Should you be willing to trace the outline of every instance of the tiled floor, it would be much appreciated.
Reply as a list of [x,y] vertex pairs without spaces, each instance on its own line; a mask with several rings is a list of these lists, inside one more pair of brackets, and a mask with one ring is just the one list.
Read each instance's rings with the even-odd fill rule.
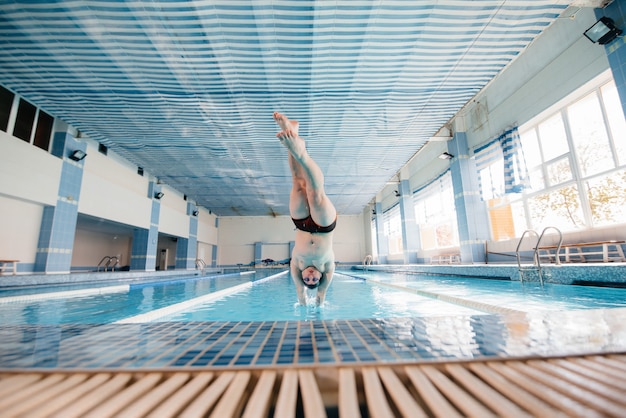
[[38,368],[65,369],[206,368],[231,366],[258,367],[293,365],[336,365],[426,362],[491,358],[506,358],[626,352],[626,308],[613,309],[468,316],[358,320],[255,322],[211,322],[41,326],[0,326],[0,369],[23,369]]

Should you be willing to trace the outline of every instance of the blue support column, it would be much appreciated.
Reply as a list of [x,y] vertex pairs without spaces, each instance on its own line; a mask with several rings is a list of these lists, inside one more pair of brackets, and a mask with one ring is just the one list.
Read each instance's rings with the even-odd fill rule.
[[56,273],[69,273],[71,269],[71,263],[78,212],[78,205],[83,175],[84,160],[78,161],[71,160],[69,156],[74,150],[86,151],[86,144],[78,141],[70,134],[66,132],[55,132],[52,153],[63,160],[56,206],[45,206],[41,223],[34,269],[35,272]]
[[399,185],[400,199],[400,208],[402,223],[402,229],[404,256],[404,264],[413,264],[417,263],[417,252],[420,247],[420,243],[419,232],[415,217],[415,213],[412,196],[408,180],[401,180]]
[[474,161],[469,158],[469,151],[465,132],[456,132],[453,139],[448,144],[448,151],[455,156],[451,161],[450,166],[459,233],[461,261],[465,263],[485,263],[485,242],[490,236],[487,210],[484,203],[481,199],[477,172]]
[[380,202],[376,202],[375,207],[376,214],[375,219],[377,235],[378,257],[378,262],[381,264],[386,264],[388,259],[389,251],[389,247],[387,238],[384,233],[384,226],[382,205]]
[[148,190],[148,198],[152,199],[151,217],[149,229],[144,229],[138,228],[134,230],[133,238],[130,268],[131,270],[152,271],[156,270],[156,262],[158,239],[158,229],[160,213],[160,200],[155,198],[155,193],[160,192],[160,186],[153,182],[150,182]]
[[195,269],[195,264],[197,253],[197,240],[198,220],[197,215],[193,214],[198,210],[194,203],[188,202],[187,207],[187,214],[189,217],[189,238],[179,238],[177,242],[176,262],[175,267],[177,269],[184,269],[191,270]]

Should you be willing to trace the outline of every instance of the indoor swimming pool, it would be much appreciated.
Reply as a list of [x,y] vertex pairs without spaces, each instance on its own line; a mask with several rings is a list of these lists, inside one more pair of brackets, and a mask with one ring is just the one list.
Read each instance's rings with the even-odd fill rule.
[[41,292],[14,290],[0,297],[0,368],[149,368],[261,366],[450,360],[598,352],[620,352],[626,349],[626,330],[621,325],[626,314],[626,289],[530,283],[479,278],[353,271],[341,271],[330,286],[324,307],[296,305],[295,291],[287,272],[263,271],[257,274],[217,275],[206,277],[192,276],[99,286],[90,290],[81,286],[58,289],[47,287]]
[[256,272],[198,277],[185,277],[156,281],[147,280],[137,283],[121,283],[89,288],[84,285],[65,286],[58,288],[42,287],[38,293],[33,288],[0,292],[0,322],[7,325],[140,323],[151,322],[250,321],[326,320],[346,319],[378,319],[400,317],[420,317],[454,315],[479,315],[504,312],[526,312],[626,307],[626,289],[551,284],[523,283],[516,281],[403,273],[351,272],[337,273],[323,306],[296,304],[295,287],[286,271],[278,272],[268,269]]

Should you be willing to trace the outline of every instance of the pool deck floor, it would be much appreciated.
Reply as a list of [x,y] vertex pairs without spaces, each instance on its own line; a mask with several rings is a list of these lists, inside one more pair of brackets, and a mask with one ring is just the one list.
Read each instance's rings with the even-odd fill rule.
[[626,308],[525,312],[505,310],[469,315],[377,319],[245,322],[176,322],[121,324],[0,325],[0,417],[26,416],[30,417],[183,416],[344,416],[348,417],[427,416],[537,416],[626,417]]
[[412,363],[391,365],[292,367],[253,369],[160,370],[144,371],[121,370],[101,371],[17,371],[0,373],[0,417],[59,417],[145,417],[229,417],[233,416],[256,417],[322,417],[329,416],[352,417],[434,416],[439,417],[459,417],[463,416],[542,417],[570,416],[575,417],[622,417],[626,411],[626,355],[592,355],[558,358],[472,361],[429,364]]

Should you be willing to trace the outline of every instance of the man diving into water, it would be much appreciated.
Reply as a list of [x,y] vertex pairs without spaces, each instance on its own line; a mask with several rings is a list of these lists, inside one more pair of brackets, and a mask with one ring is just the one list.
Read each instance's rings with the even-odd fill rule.
[[291,169],[293,182],[290,194],[290,214],[296,227],[295,245],[292,251],[290,269],[291,275],[296,287],[298,300],[301,305],[306,305],[305,286],[311,289],[317,289],[316,303],[322,306],[328,287],[332,280],[335,267],[334,253],[332,246],[333,231],[336,225],[337,213],[335,208],[324,192],[324,177],[319,167],[307,152],[305,142],[298,134],[299,123],[291,120],[276,111],[273,118],[282,130],[276,135],[289,151],[289,165]]

